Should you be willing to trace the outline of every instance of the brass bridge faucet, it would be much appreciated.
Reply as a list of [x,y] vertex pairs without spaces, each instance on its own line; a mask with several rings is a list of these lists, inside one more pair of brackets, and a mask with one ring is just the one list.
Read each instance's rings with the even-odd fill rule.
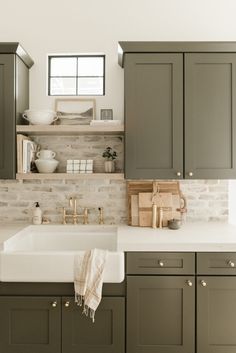
[[72,209],[72,214],[68,214],[66,213],[66,209],[67,208],[63,207],[63,224],[67,224],[67,219],[72,219],[74,225],[78,224],[78,219],[81,218],[83,219],[83,224],[88,224],[88,209],[86,206],[82,214],[78,214],[77,211],[77,201],[75,197],[70,197],[69,201],[69,205]]

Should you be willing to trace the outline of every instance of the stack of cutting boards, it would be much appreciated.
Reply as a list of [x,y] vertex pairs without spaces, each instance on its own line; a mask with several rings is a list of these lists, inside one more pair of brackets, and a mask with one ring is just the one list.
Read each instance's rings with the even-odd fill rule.
[[[180,189],[178,181],[130,181],[127,183],[128,195],[128,224],[133,226],[150,227],[152,226],[152,208],[153,204],[157,205],[157,209],[158,211],[161,207],[163,211],[163,226],[167,226],[168,220],[173,219],[181,219],[181,212],[186,211],[186,201]],[[158,222],[158,216],[157,218],[157,224]]]

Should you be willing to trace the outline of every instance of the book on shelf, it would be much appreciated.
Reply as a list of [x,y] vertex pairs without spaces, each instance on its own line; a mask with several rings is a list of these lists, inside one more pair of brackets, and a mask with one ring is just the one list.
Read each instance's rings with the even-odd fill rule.
[[38,150],[38,145],[27,136],[18,133],[17,138],[17,172],[20,173],[28,173],[36,171],[35,163],[34,163],[37,150]]

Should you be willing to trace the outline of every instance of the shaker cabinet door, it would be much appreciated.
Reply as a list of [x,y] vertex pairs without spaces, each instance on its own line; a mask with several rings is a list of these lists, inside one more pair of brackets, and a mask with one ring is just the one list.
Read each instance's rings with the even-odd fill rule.
[[194,353],[194,312],[195,288],[193,276],[128,276],[127,283],[127,353]]
[[183,54],[166,54],[148,53],[146,54],[127,54],[125,58],[125,177],[129,179],[141,178],[146,179],[177,178],[183,176]]
[[213,277],[199,276],[197,280],[197,353],[236,353],[236,277]]
[[191,54],[185,54],[185,178],[196,179],[225,179],[236,178],[236,151],[235,147],[236,139],[236,53],[195,53]]
[[57,353],[61,352],[61,299],[57,297],[18,297],[16,296],[8,297],[0,297],[0,353]]
[[121,297],[104,297],[99,305],[95,315],[95,322],[93,323],[91,319],[82,314],[83,309],[75,304],[74,297],[62,297],[62,353],[125,353],[125,326],[124,322],[125,318],[125,299]]

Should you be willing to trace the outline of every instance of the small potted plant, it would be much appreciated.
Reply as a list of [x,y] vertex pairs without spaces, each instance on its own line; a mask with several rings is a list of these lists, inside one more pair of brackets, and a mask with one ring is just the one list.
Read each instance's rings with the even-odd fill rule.
[[117,157],[117,153],[111,147],[107,147],[104,151],[102,155],[103,158],[105,158],[105,162],[104,164],[106,173],[110,173],[115,172],[115,160]]

